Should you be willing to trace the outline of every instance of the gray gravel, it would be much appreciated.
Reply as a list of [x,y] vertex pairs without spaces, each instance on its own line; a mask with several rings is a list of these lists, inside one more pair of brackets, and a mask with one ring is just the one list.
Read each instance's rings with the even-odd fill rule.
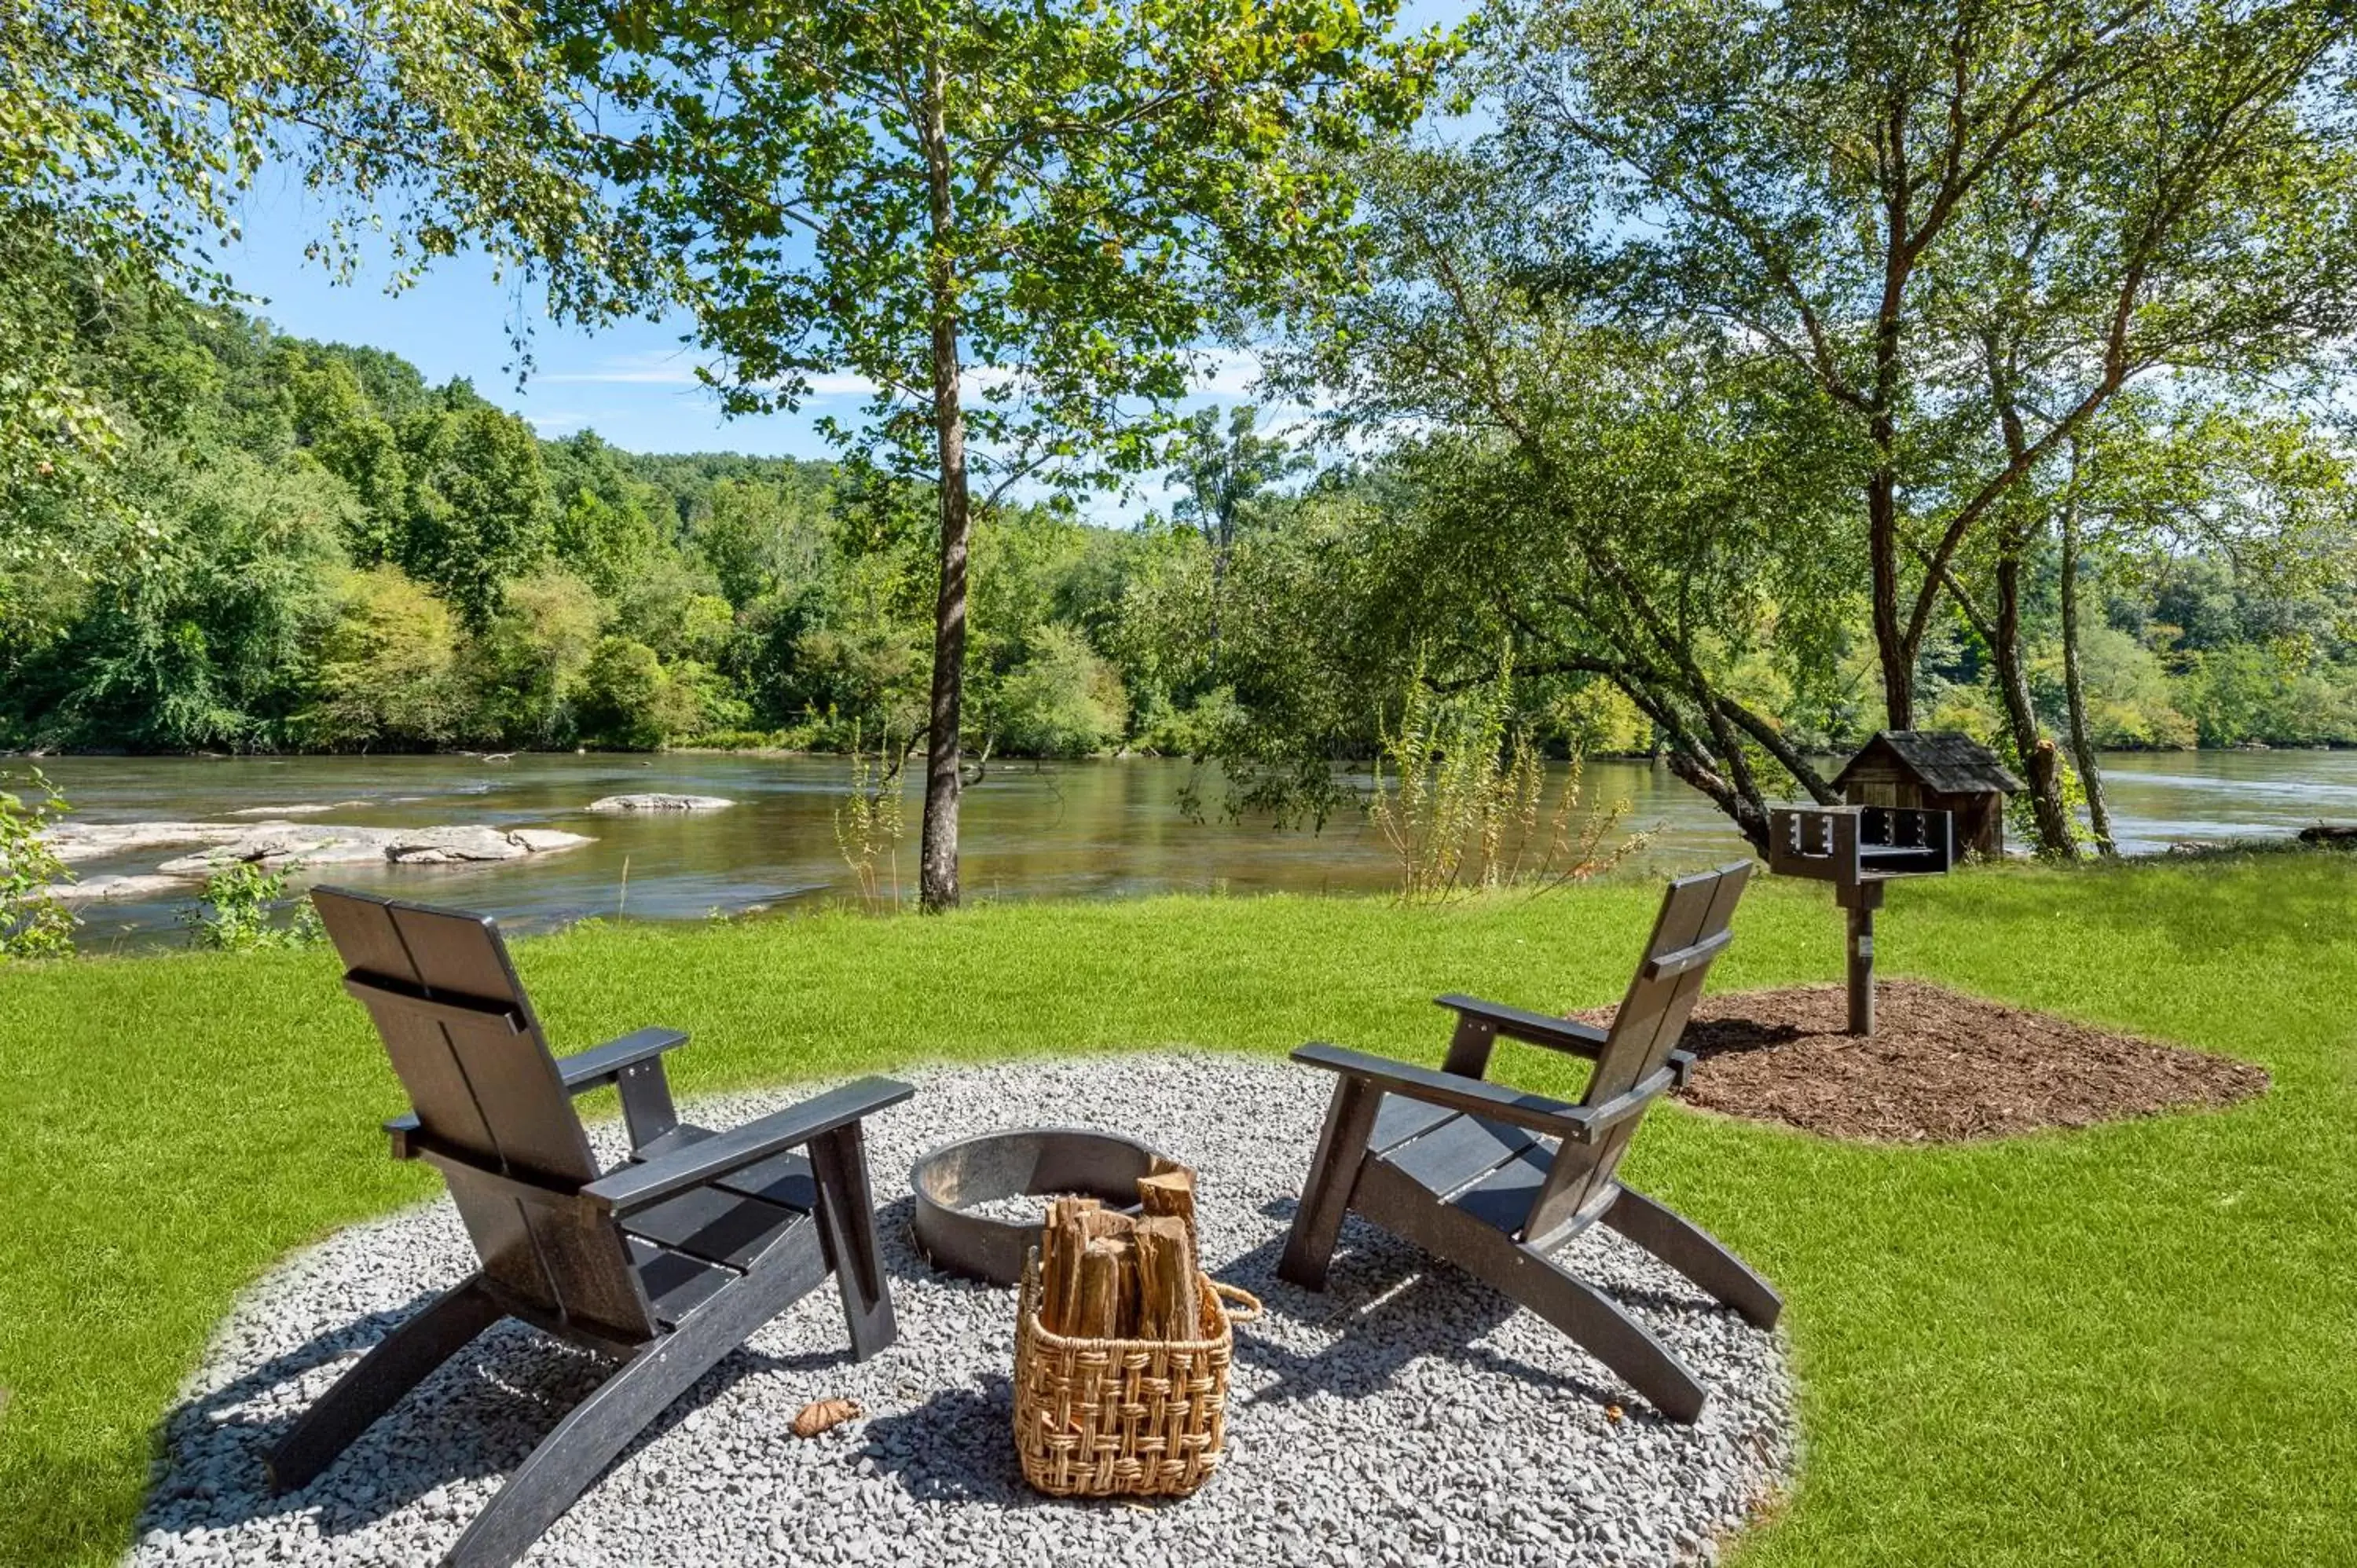
[[[1561,1337],[1489,1290],[1353,1219],[1323,1295],[1276,1283],[1272,1273],[1321,1112],[1325,1079],[1283,1063],[1175,1053],[921,1071],[919,1097],[871,1124],[871,1144],[901,1338],[882,1357],[852,1366],[832,1291],[805,1297],[706,1378],[603,1477],[525,1559],[536,1564],[850,1563],[1647,1564],[1715,1561],[1720,1540],[1788,1476],[1793,1460],[1792,1383],[1781,1346],[1609,1233],[1581,1240],[1577,1257],[1718,1391],[1696,1427],[1669,1425]],[[921,1147],[996,1126],[1088,1122],[1149,1138],[1201,1170],[1205,1257],[1216,1274],[1262,1294],[1268,1315],[1238,1332],[1228,1462],[1194,1499],[1157,1504],[1049,1502],[1027,1491],[1007,1435],[1015,1293],[935,1277],[909,1250],[905,1171]],[[597,1380],[595,1360],[510,1322],[493,1330],[379,1423],[308,1489],[274,1500],[262,1488],[258,1455],[361,1349],[472,1262],[447,1201],[345,1231],[282,1264],[239,1305],[174,1415],[130,1562],[410,1563],[437,1556],[533,1443]],[[807,1442],[786,1432],[804,1402],[835,1395],[858,1400],[868,1415]],[[695,1107],[699,1121],[724,1127],[792,1101],[807,1090],[733,1097]]]

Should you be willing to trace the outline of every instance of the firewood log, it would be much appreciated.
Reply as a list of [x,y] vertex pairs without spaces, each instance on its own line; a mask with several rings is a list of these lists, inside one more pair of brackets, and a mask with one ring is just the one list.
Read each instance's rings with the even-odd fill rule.
[[1082,1252],[1089,1238],[1089,1216],[1102,1209],[1098,1198],[1068,1197],[1055,1199],[1050,1205],[1042,1235],[1040,1316],[1044,1327],[1056,1334],[1069,1333],[1078,1296]]
[[1138,1338],[1193,1340],[1200,1337],[1200,1307],[1190,1238],[1184,1221],[1175,1216],[1161,1216],[1139,1220],[1132,1240],[1138,1279]]
[[1200,1247],[1196,1217],[1195,1173],[1189,1167],[1157,1159],[1154,1173],[1139,1179],[1137,1185],[1142,1214],[1146,1217],[1173,1217],[1183,1222],[1189,1246],[1189,1270],[1200,1268]]
[[1074,1337],[1126,1338],[1135,1317],[1135,1274],[1131,1242],[1125,1239],[1101,1238],[1089,1240],[1082,1251],[1079,1291],[1073,1322],[1068,1333]]

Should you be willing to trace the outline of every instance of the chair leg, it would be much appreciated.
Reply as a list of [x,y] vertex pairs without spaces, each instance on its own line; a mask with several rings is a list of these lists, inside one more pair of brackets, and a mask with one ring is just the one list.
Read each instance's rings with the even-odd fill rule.
[[447,1568],[506,1568],[542,1535],[648,1424],[772,1317],[825,1281],[823,1244],[805,1231],[801,1241],[790,1237],[775,1245],[745,1274],[688,1314],[672,1333],[640,1348],[557,1424],[506,1481],[443,1560]]
[[499,1492],[468,1526],[443,1560],[446,1568],[506,1568],[533,1545],[651,1421],[682,1395],[734,1345],[734,1340],[705,1355],[684,1353],[678,1334],[646,1345],[568,1413],[504,1481]]
[[1598,1359],[1673,1421],[1690,1424],[1700,1417],[1709,1397],[1706,1386],[1647,1329],[1603,1294],[1547,1259],[1514,1246],[1524,1266],[1511,1270],[1476,1269],[1493,1286],[1545,1319]]
[[1435,1197],[1414,1179],[1381,1160],[1367,1161],[1361,1198],[1364,1212],[1404,1239],[1464,1269],[1542,1317],[1585,1348],[1673,1420],[1689,1423],[1700,1417],[1709,1391],[1681,1360],[1617,1304],[1536,1250],[1522,1245],[1482,1220]]
[[1688,1219],[1643,1195],[1624,1187],[1602,1217],[1605,1223],[1762,1328],[1774,1326],[1784,1304],[1778,1293],[1729,1250]]
[[1344,1076],[1338,1079],[1307,1181],[1276,1272],[1279,1278],[1309,1290],[1322,1290],[1383,1095],[1363,1079]]
[[475,1274],[399,1325],[339,1378],[267,1455],[264,1462],[273,1491],[282,1493],[304,1487],[400,1399],[502,1316]]
[[861,1126],[856,1122],[813,1141],[808,1150],[818,1196],[817,1217],[828,1262],[835,1273],[856,1360],[865,1360],[892,1345],[897,1336],[897,1326],[874,1223],[874,1210]]

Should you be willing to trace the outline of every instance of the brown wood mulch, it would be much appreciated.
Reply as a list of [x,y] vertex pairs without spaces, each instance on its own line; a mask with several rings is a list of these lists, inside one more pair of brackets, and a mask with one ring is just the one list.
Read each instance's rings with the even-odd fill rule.
[[[2172,1111],[2228,1105],[2265,1091],[2269,1075],[2255,1065],[2102,1029],[1959,993],[1922,981],[1893,978],[1878,984],[1877,1034],[1867,1040],[1846,1036],[1844,987],[1817,985],[1706,996],[1696,1008],[1683,1043],[1701,1058],[1684,1101],[1730,1116],[1778,1122],[1828,1137],[1892,1143],[1957,1142],[2009,1135],[2049,1127],[2076,1127]],[[1611,1009],[1575,1015],[1586,1022],[1609,1023]]]

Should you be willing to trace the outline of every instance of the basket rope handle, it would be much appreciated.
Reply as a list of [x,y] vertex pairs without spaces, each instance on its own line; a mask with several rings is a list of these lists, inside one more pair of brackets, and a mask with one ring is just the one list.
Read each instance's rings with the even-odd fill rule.
[[1243,1288],[1211,1279],[1211,1287],[1229,1307],[1228,1315],[1232,1322],[1247,1324],[1258,1321],[1264,1314],[1264,1305],[1258,1297]]

